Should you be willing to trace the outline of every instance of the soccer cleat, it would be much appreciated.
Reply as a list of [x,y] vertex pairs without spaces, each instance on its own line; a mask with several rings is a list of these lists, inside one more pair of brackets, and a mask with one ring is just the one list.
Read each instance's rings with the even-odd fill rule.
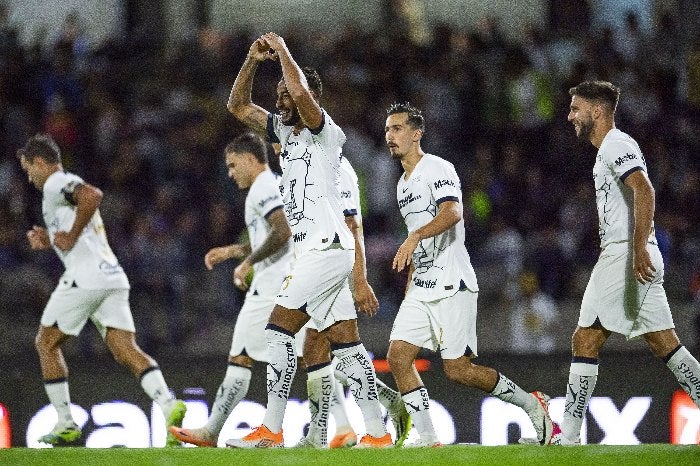
[[333,438],[329,444],[330,449],[341,448],[346,448],[355,446],[357,443],[357,436],[353,430],[342,433],[337,433]]
[[386,433],[383,437],[374,437],[368,434],[364,435],[361,439],[359,443],[352,448],[388,448],[393,447],[393,444],[390,433]]
[[226,446],[233,448],[280,448],[284,447],[283,432],[272,433],[266,426],[262,425],[253,430],[252,432],[240,439],[230,439],[226,441]]
[[407,410],[403,401],[399,396],[388,411],[389,418],[390,417],[396,432],[396,438],[394,444],[397,447],[401,447],[408,436],[412,426],[411,421],[411,417]]
[[56,425],[53,430],[49,433],[40,437],[37,441],[56,446],[64,446],[75,445],[82,436],[81,429],[75,424],[73,424],[68,426]]
[[170,410],[166,416],[166,430],[167,434],[165,447],[177,447],[181,446],[180,440],[174,435],[170,429],[172,427],[181,427],[187,410],[186,404],[181,400],[173,400]]
[[201,447],[216,447],[216,437],[204,427],[196,429],[187,429],[175,426],[170,426],[169,431],[177,440]]
[[295,446],[295,448],[319,449],[321,449],[328,448],[316,443],[311,440],[306,436],[303,436]]
[[548,410],[549,396],[539,391],[535,391],[530,393],[537,401],[537,406],[535,410],[527,413],[531,420],[537,434],[537,440],[540,445],[550,445],[555,425],[551,419]]
[[440,447],[443,445],[437,440],[431,440],[419,438],[419,439],[411,443],[405,445],[405,448],[429,448]]

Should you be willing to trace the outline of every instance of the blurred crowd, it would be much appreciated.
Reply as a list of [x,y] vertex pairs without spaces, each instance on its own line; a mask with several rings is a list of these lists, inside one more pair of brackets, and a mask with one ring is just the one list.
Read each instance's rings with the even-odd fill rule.
[[[687,23],[695,19],[671,12],[658,14],[651,30],[644,30],[631,12],[620,27],[594,27],[586,9],[556,13],[541,27],[526,25],[514,41],[506,39],[497,20],[484,17],[473,30],[440,23],[429,27],[402,2],[388,1],[379,29],[366,31],[349,24],[334,33],[309,34],[292,26],[281,32],[298,63],[316,67],[324,80],[322,104],[348,135],[344,151],[360,176],[370,281],[379,296],[386,321],[393,319],[407,278],[390,271],[391,260],[405,233],[396,204],[395,183],[402,170],[390,157],[384,142],[385,108],[394,101],[408,101],[423,109],[428,127],[422,148],[454,163],[462,180],[468,246],[482,289],[482,301],[512,307],[514,336],[541,331],[555,321],[557,301],[579,299],[599,251],[592,171],[595,148],[577,141],[567,120],[570,87],[586,79],[606,79],[622,86],[616,125],[640,142],[656,192],[656,229],[667,266],[667,291],[676,298],[700,297],[700,37]],[[105,191],[102,212],[110,242],[131,280],[133,308],[142,345],[151,351],[212,337],[221,322],[231,323],[243,297],[231,286],[232,263],[206,272],[202,259],[209,248],[237,241],[244,229],[243,196],[225,176],[223,146],[244,129],[225,109],[230,88],[255,34],[247,29],[224,34],[206,26],[179,44],[155,40],[148,29],[90,44],[76,12],[65,18],[59,38],[48,47],[40,35],[31,46],[20,46],[17,28],[8,22],[6,9],[0,15],[0,320],[34,325],[63,267],[52,252],[30,252],[24,233],[33,224],[42,224],[39,196],[21,171],[14,152],[35,132],[48,132],[62,147],[64,166]],[[254,85],[253,101],[273,111],[275,86],[280,77],[279,64],[269,62],[260,67]],[[224,327],[221,338],[228,344],[230,326]]]

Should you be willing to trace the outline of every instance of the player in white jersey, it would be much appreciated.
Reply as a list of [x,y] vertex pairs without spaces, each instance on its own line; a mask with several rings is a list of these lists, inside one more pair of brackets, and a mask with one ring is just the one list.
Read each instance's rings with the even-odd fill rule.
[[664,266],[655,235],[653,221],[655,205],[654,190],[648,177],[646,163],[636,141],[615,127],[614,115],[620,93],[619,88],[609,82],[586,81],[570,89],[571,100],[568,120],[573,124],[578,138],[589,142],[598,149],[593,170],[602,251],[593,270],[582,300],[578,325],[572,337],[573,355],[567,387],[561,444],[580,443],[580,429],[597,379],[599,350],[612,332],[620,333],[629,339],[641,336],[646,340],[653,354],[662,359],[694,402],[700,407],[700,364],[678,340],[663,286]]
[[[59,147],[48,135],[36,134],[17,153],[23,170],[27,173],[29,181],[42,192],[42,213],[47,229],[35,225],[27,234],[31,248],[37,250],[54,248],[66,268],[44,310],[35,343],[39,356],[44,384],[48,397],[58,414],[58,422],[53,430],[40,438],[40,442],[56,445],[75,444],[83,434],[71,415],[67,366],[60,347],[69,337],[78,335],[89,318],[94,323],[116,361],[128,368],[139,380],[144,390],[162,409],[166,419],[166,427],[181,425],[186,409],[184,402],[173,398],[156,362],[139,348],[135,341],[135,329],[129,305],[129,281],[108,244],[103,223],[98,208],[102,200],[102,192],[76,175],[63,170]],[[165,445],[176,446],[181,443],[169,434]]]
[[[192,429],[172,427],[171,432],[180,440],[200,446],[215,447],[221,430],[230,413],[245,396],[248,390],[254,361],[268,361],[265,328],[275,303],[276,296],[283,281],[289,274],[292,254],[290,241],[291,231],[285,217],[279,189],[279,177],[269,169],[266,143],[259,135],[247,133],[234,139],[225,149],[225,161],[229,175],[240,189],[249,189],[245,202],[245,220],[250,242],[212,248],[205,256],[205,264],[210,270],[217,264],[230,259],[242,260],[234,272],[233,282],[240,288],[247,291],[244,304],[239,313],[234,330],[226,374],[219,388],[207,423],[202,428]],[[252,268],[254,272],[252,282],[245,280]]]
[[[344,133],[320,106],[321,82],[317,72],[310,70],[303,71],[294,60],[281,37],[272,32],[262,36],[253,43],[234,83],[227,107],[236,117],[255,131],[268,134],[271,141],[281,143],[280,162],[283,172],[280,186],[286,217],[291,228],[295,254],[291,273],[280,290],[266,330],[269,354],[267,379],[268,403],[262,425],[243,438],[226,441],[228,446],[245,448],[262,447],[279,447],[283,445],[282,423],[290,388],[297,366],[294,336],[309,319],[331,344],[332,353],[343,363],[343,371],[350,376],[357,375],[350,387],[363,414],[367,433],[359,442],[360,447],[391,446],[392,442],[381,417],[372,362],[360,340],[352,298],[347,282],[354,263],[355,231],[351,232],[344,220],[339,185],[341,152],[345,139]],[[276,116],[251,102],[252,80],[259,64],[267,59],[280,61],[283,77],[277,87]],[[358,309],[370,315],[376,314],[377,303],[368,299],[358,303]],[[331,372],[330,365],[308,373],[309,380],[315,380]]]
[[[340,361],[331,358],[329,342],[316,329],[311,320],[296,336],[298,355],[303,354],[307,370],[314,372],[325,366],[332,365],[333,371],[322,377],[318,382],[310,381],[308,385],[309,407],[311,411],[311,420],[307,435],[299,442],[298,447],[322,448],[328,446],[332,448],[351,447],[357,443],[357,436],[349,422],[344,404],[344,386],[348,386],[350,381],[343,371]],[[356,303],[370,302],[374,305],[379,305],[374,292],[367,280],[365,251],[359,188],[357,175],[347,158],[343,157],[341,161],[340,174],[340,190],[346,222],[351,230],[356,231],[355,240],[355,261],[348,285]],[[411,426],[410,417],[398,392],[390,388],[377,377],[376,382],[379,402],[386,408],[394,426],[396,436],[395,445],[400,446],[408,434]],[[336,423],[335,436],[327,443],[327,424],[329,412],[333,415]],[[343,302],[338,305],[351,305],[351,302]]]
[[540,443],[549,444],[554,428],[547,409],[547,396],[539,392],[527,393],[505,376],[494,369],[473,364],[471,359],[477,356],[476,324],[478,285],[465,244],[461,183],[452,164],[441,158],[424,152],[421,147],[421,139],[424,133],[424,118],[420,110],[407,103],[392,105],[387,111],[385,138],[392,157],[400,161],[404,171],[397,184],[397,201],[409,233],[395,255],[392,267],[399,272],[409,266],[409,283],[391,332],[388,361],[400,392],[420,437],[413,446],[436,446],[440,444],[430,418],[428,393],[413,363],[421,347],[440,352],[445,373],[450,380],[479,389],[525,410],[532,421]]

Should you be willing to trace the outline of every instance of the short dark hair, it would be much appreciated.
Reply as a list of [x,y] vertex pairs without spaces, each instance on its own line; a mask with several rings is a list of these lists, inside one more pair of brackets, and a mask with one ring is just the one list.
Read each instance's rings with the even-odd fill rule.
[[264,164],[268,164],[267,143],[261,137],[256,134],[249,132],[247,132],[238,136],[226,146],[225,153],[229,153],[233,152],[240,153],[250,153],[254,155],[257,161]]
[[619,99],[620,93],[620,88],[612,83],[605,81],[585,81],[569,89],[570,96],[578,96],[590,101],[593,101],[605,104],[611,111],[614,115]]
[[36,157],[41,158],[50,163],[59,164],[61,163],[61,155],[60,150],[56,142],[48,134],[38,133],[29,138],[23,147],[17,150],[17,157],[21,159],[22,157],[32,165]]
[[408,113],[408,124],[415,129],[419,129],[425,134],[425,120],[421,110],[413,106],[408,101],[403,103],[394,103],[386,110],[387,116],[399,113]]
[[307,81],[310,90],[314,92],[319,100],[322,95],[323,84],[320,75],[316,69],[309,67],[302,67],[301,69]]

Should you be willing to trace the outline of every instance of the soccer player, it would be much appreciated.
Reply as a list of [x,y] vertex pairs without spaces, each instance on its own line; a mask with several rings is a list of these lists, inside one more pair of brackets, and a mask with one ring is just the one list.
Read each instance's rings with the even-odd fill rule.
[[[42,213],[47,228],[35,226],[26,233],[31,249],[38,250],[53,248],[65,266],[65,271],[44,309],[35,341],[47,395],[58,414],[58,422],[52,431],[38,440],[52,445],[75,444],[83,434],[71,415],[67,366],[60,347],[69,337],[78,335],[89,318],[94,323],[116,361],[126,367],[138,378],[145,392],[161,407],[166,419],[166,427],[181,425],[186,411],[186,403],[173,398],[156,361],[140,349],[135,340],[135,329],[129,305],[129,281],[108,243],[103,222],[98,209],[104,195],[99,189],[85,182],[77,175],[64,171],[58,146],[48,135],[36,134],[17,153],[23,170],[27,173],[29,181],[42,193]],[[169,434],[166,446],[177,446],[181,443]]]
[[[351,447],[357,443],[357,436],[349,422],[345,406],[344,386],[349,385],[349,378],[344,374],[337,358],[332,361],[328,340],[314,328],[313,322],[309,321],[297,335],[297,351],[299,355],[303,354],[306,366],[333,365],[333,371],[324,377],[307,381],[311,418],[308,434],[299,442],[298,447],[309,447],[322,448],[328,445],[332,448]],[[340,189],[346,223],[355,236],[355,261],[349,284],[357,308],[369,302],[369,309],[376,311],[378,303],[373,290],[367,281],[365,252],[359,189],[357,175],[347,158],[343,157],[341,163]],[[390,388],[378,378],[376,380],[379,402],[385,407],[394,426],[396,434],[395,446],[401,446],[411,428],[410,417],[398,392]],[[335,436],[327,443],[327,423],[329,411],[337,422]]]
[[[360,340],[352,298],[347,282],[353,268],[355,240],[344,220],[339,184],[341,151],[346,138],[342,131],[319,105],[322,88],[318,73],[310,70],[303,72],[294,60],[281,37],[268,32],[253,43],[234,83],[227,107],[238,119],[257,132],[267,132],[272,142],[281,143],[280,163],[283,171],[280,186],[286,216],[291,228],[294,245],[294,259],[291,272],[280,290],[266,330],[268,346],[268,367],[267,378],[268,404],[262,425],[244,437],[227,441],[228,446],[246,448],[283,446],[282,424],[290,387],[297,368],[294,336],[310,319],[330,343],[332,353],[340,360],[343,371],[351,382],[350,387],[362,412],[367,432],[358,443],[357,447],[390,447],[392,442],[381,417],[381,410],[377,398],[376,377],[371,360]],[[252,80],[259,64],[268,59],[280,61],[283,77],[277,87],[276,116],[251,102]],[[309,368],[308,379],[321,378],[332,371],[329,365]],[[377,307],[368,301],[359,304],[359,310],[372,315]]]
[[[228,359],[229,364],[224,379],[219,388],[207,423],[202,428],[190,429],[175,427],[170,428],[173,435],[182,441],[200,446],[215,447],[221,430],[230,413],[245,396],[248,390],[254,361],[268,361],[265,328],[275,303],[275,298],[284,279],[289,275],[292,253],[290,241],[291,232],[283,211],[283,205],[279,190],[279,177],[269,169],[266,143],[259,135],[248,133],[236,137],[225,149],[225,161],[229,175],[240,189],[249,189],[245,202],[245,219],[250,243],[236,244],[212,248],[205,256],[205,265],[210,270],[217,264],[230,259],[238,259],[242,262],[235,268],[233,280],[237,287],[247,291],[244,303],[237,318]],[[247,283],[246,278],[252,267],[254,271],[252,283]]]
[[413,446],[439,446],[430,416],[428,392],[414,366],[414,361],[421,347],[440,352],[445,373],[450,380],[479,389],[525,410],[532,422],[541,444],[549,444],[554,428],[547,407],[548,397],[540,392],[527,393],[504,375],[493,369],[473,364],[471,359],[477,356],[476,322],[478,285],[465,244],[461,183],[452,164],[434,155],[425,153],[420,146],[424,130],[424,118],[421,111],[407,103],[392,105],[387,111],[385,138],[392,157],[400,161],[404,171],[397,184],[398,204],[409,233],[394,257],[393,268],[399,272],[410,266],[406,294],[397,314],[390,337],[388,361],[400,392],[420,437]]
[[570,89],[571,101],[568,119],[573,125],[578,139],[592,143],[598,150],[593,170],[601,243],[601,253],[594,267],[582,300],[578,325],[572,336],[573,354],[566,393],[564,417],[561,426],[561,444],[580,444],[580,430],[587,407],[597,380],[599,351],[612,332],[620,333],[628,339],[643,337],[654,355],[662,359],[694,402],[700,408],[700,364],[680,342],[674,330],[674,324],[663,286],[664,266],[655,235],[653,220],[655,205],[654,190],[647,175],[646,162],[636,141],[615,127],[614,116],[621,89],[604,81],[586,81]]

